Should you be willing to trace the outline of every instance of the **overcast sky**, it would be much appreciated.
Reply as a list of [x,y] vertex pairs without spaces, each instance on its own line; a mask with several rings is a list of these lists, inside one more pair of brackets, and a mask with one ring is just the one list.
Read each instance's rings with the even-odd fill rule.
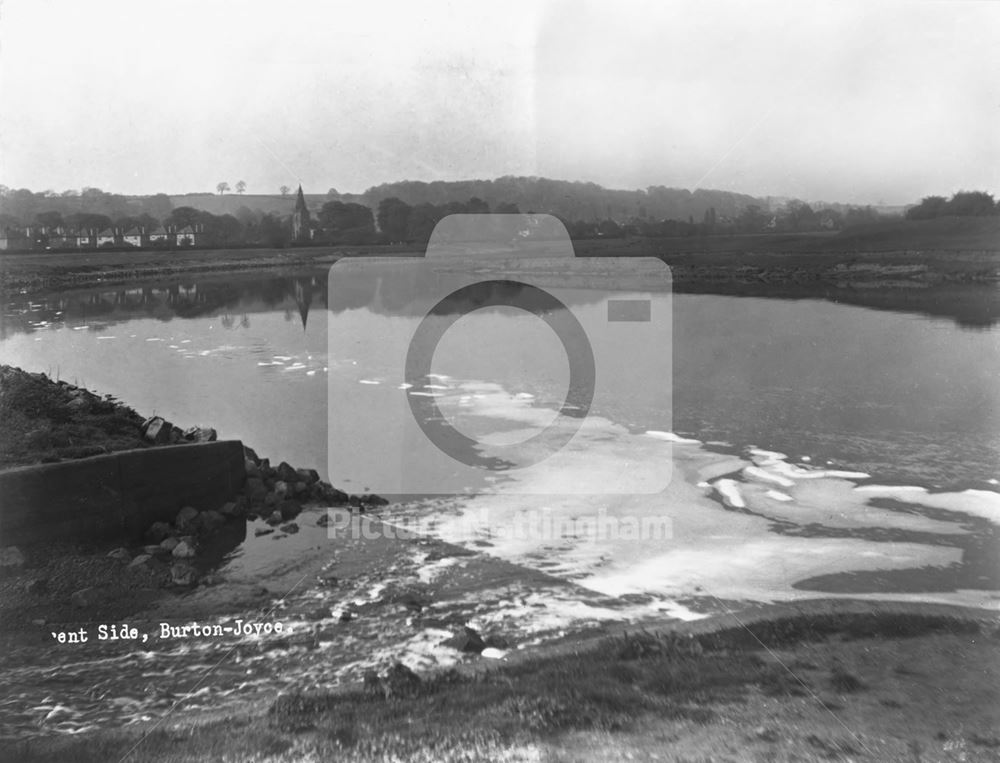
[[521,174],[590,181],[617,188],[698,187],[830,201],[908,203],[928,194],[981,188],[1000,196],[1000,2],[974,0],[923,2],[520,2],[330,2],[302,0],[2,0],[0,7],[0,184],[37,190],[94,186],[121,193],[212,191],[219,181],[246,181],[249,193],[276,193],[280,185],[302,183],[307,192],[359,192],[383,181],[482,178]]

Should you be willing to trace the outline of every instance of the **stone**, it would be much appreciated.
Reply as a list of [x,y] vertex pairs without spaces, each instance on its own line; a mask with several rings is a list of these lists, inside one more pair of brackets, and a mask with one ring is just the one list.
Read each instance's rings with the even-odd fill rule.
[[198,580],[198,574],[194,566],[186,562],[176,562],[171,567],[171,580],[173,584],[181,586],[193,586]]
[[373,494],[366,494],[360,498],[361,504],[369,506],[383,506],[388,505],[389,501],[383,497]]
[[160,543],[165,539],[173,535],[173,527],[168,523],[160,521],[161,522],[154,522],[147,530],[145,534],[146,539],[152,543]]
[[328,526],[331,520],[329,513],[325,512],[317,519],[316,526],[324,527]]
[[159,553],[163,550],[158,544],[151,544],[149,545],[144,545],[142,549],[142,554],[148,554],[153,555]]
[[263,481],[260,477],[248,477],[244,488],[244,492],[248,500],[251,504],[256,506],[262,504],[268,492]]
[[274,469],[271,467],[269,459],[264,458],[259,461],[258,466],[261,476],[264,479],[274,478],[276,473]]
[[270,492],[265,495],[263,503],[264,508],[271,509],[278,505],[279,501],[277,495],[272,492]]
[[486,645],[479,633],[475,630],[467,626],[463,626],[463,628],[457,632],[450,638],[441,643],[442,645],[450,647],[462,652],[469,653],[481,653]]
[[168,537],[161,542],[158,547],[162,552],[172,553],[179,543],[180,541],[175,537]]
[[270,534],[274,532],[274,527],[259,527],[255,529],[255,536],[258,537],[265,535]]
[[222,505],[219,510],[219,514],[227,518],[237,516],[237,502],[231,501]]
[[499,634],[490,634],[485,637],[484,640],[486,647],[501,650],[509,650],[513,645],[510,640]]
[[98,589],[94,587],[88,587],[79,590],[73,593],[70,598],[73,605],[79,608],[86,608],[94,606],[98,601],[100,597],[100,593]]
[[169,437],[169,442],[172,444],[176,444],[180,443],[184,441],[183,432],[180,428],[175,426],[171,426]]
[[256,452],[251,448],[247,446],[244,446],[244,454],[245,458],[251,461],[256,465],[260,464],[260,459]]
[[217,440],[217,434],[216,430],[210,427],[203,428],[198,426],[194,426],[183,431],[182,435],[185,440],[193,442],[212,442]]
[[291,499],[287,499],[280,502],[278,509],[283,519],[288,520],[294,519],[296,517],[300,514],[302,509],[300,504],[296,501]]
[[410,696],[417,692],[420,688],[421,680],[417,674],[401,662],[397,662],[379,679],[386,698]]
[[247,477],[260,477],[260,471],[258,466],[256,462],[248,458],[245,461],[245,472]]
[[30,595],[39,595],[47,592],[49,587],[49,582],[47,578],[33,578],[26,581],[23,585],[24,592]]
[[291,489],[288,482],[279,480],[275,483],[273,491],[276,497],[283,499],[290,493]]
[[289,523],[278,528],[283,532],[290,534],[294,534],[299,532],[299,527],[294,521]]
[[292,483],[298,480],[297,471],[286,462],[282,461],[277,468],[276,473],[277,479],[285,482]]
[[142,428],[143,436],[147,441],[157,445],[167,444],[170,440],[171,435],[172,425],[159,416],[155,416],[145,421]]
[[119,547],[109,552],[106,556],[121,561],[126,562],[131,561],[132,557],[131,553],[125,547]]
[[313,485],[319,481],[319,473],[314,469],[296,469],[296,473],[298,476],[298,481],[302,481],[309,485]]
[[214,532],[220,528],[226,523],[226,519],[224,515],[218,511],[213,510],[209,510],[199,514],[200,524],[200,528],[206,535]]
[[275,526],[281,524],[282,521],[284,521],[280,511],[275,511],[267,517],[266,521],[268,525]]
[[195,550],[192,545],[185,541],[180,541],[174,548],[171,555],[176,558],[190,558],[195,556],[196,554]]
[[149,554],[141,554],[132,559],[129,564],[129,568],[148,568],[153,559],[153,556]]
[[309,488],[308,484],[304,481],[301,480],[293,484],[293,492],[296,497],[304,496],[309,492]]
[[15,546],[0,547],[0,570],[5,571],[14,571],[19,569],[25,565],[25,558],[22,552]]
[[197,530],[198,524],[198,517],[199,513],[197,509],[190,506],[186,506],[180,510],[175,520],[175,525],[178,531],[182,533],[189,533]]

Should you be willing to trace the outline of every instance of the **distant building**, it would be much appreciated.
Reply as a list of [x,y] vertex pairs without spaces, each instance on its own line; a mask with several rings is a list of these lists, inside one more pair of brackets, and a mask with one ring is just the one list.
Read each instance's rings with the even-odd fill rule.
[[312,237],[311,221],[310,214],[306,205],[301,185],[299,185],[297,195],[295,207],[292,218],[292,235],[293,241],[301,243],[310,241]]
[[92,248],[97,246],[97,233],[93,230],[82,230],[77,232],[76,241],[76,246],[80,248]]
[[170,243],[174,235],[161,225],[154,230],[147,236],[150,243]]
[[176,231],[176,246],[197,246],[204,243],[204,234],[201,226],[186,226]]
[[122,239],[124,243],[138,248],[142,246],[145,238],[143,229],[137,227],[133,227],[124,233]]
[[30,240],[23,230],[16,228],[6,228],[0,231],[0,251],[20,249],[26,249],[30,247]]
[[118,243],[118,238],[115,230],[111,228],[108,228],[97,234],[96,244],[98,247],[105,246],[111,246]]

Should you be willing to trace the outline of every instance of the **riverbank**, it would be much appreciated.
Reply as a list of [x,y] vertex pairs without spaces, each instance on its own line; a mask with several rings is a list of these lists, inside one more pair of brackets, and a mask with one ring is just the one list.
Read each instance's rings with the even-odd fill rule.
[[693,633],[645,631],[620,634],[535,655],[486,670],[454,670],[422,677],[399,665],[346,690],[284,694],[268,704],[229,714],[211,713],[186,723],[149,724],[76,736],[15,742],[7,748],[22,762],[68,758],[82,762],[107,760],[194,761],[222,756],[235,760],[410,760],[607,761],[611,760],[892,761],[995,761],[1000,745],[997,713],[1000,653],[996,624],[960,613],[879,612],[877,606],[843,612],[825,602],[812,602],[742,627],[722,621]]
[[[617,257],[626,256],[660,257],[671,267],[675,285],[801,284],[812,287],[856,285],[927,285],[947,283],[994,283],[1000,280],[1000,221],[995,218],[945,218],[927,221],[909,221],[852,228],[838,233],[766,234],[672,238],[645,238],[633,237],[574,241],[577,257]],[[402,244],[381,246],[261,249],[43,253],[5,253],[0,256],[0,291],[22,292],[116,284],[182,275],[265,272],[275,274],[328,266],[345,256],[421,256],[424,246]]]

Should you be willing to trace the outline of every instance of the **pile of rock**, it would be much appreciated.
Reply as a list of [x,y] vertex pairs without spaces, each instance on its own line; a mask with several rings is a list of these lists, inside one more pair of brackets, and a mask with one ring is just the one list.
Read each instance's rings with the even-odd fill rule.
[[269,459],[260,457],[250,448],[245,448],[245,468],[247,477],[242,496],[246,502],[248,519],[264,518],[269,525],[275,526],[293,519],[300,513],[304,503],[313,502],[328,505],[348,505],[362,513],[368,508],[386,505],[388,501],[376,495],[367,494],[362,496],[350,495],[319,479],[316,469],[297,469],[283,461],[276,467],[272,466]]
[[[190,560],[196,557],[200,541],[214,533],[231,519],[240,518],[245,512],[245,505],[240,501],[230,501],[217,510],[200,511],[192,506],[182,507],[172,523],[162,521],[153,523],[145,532],[146,543],[134,557],[128,549],[122,548],[114,550],[108,554],[128,562],[130,568],[148,567],[158,561],[170,561],[170,582],[180,586],[190,586],[199,581],[200,575]],[[210,578],[202,582],[212,582]]]
[[153,416],[144,421],[141,428],[143,440],[155,445],[180,444],[194,442],[213,442],[217,440],[217,431],[210,427],[202,427],[196,426],[183,430],[158,416]]

